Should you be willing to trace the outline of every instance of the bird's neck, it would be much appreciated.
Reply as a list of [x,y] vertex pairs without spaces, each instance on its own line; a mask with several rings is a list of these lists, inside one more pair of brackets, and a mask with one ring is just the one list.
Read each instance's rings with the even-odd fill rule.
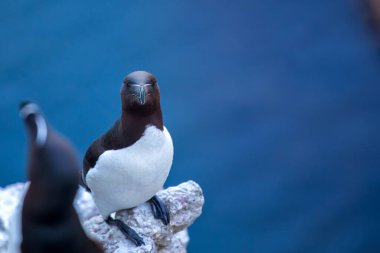
[[120,120],[121,126],[123,130],[132,131],[137,131],[140,129],[145,129],[146,126],[151,125],[155,126],[159,129],[163,130],[162,114],[161,109],[160,107],[153,112],[149,114],[144,114],[144,115],[132,113],[128,111],[124,110],[122,110],[121,118]]
[[123,133],[130,135],[142,135],[146,127],[151,125],[155,126],[159,129],[163,130],[163,126],[162,113],[160,107],[159,109],[152,113],[153,114],[145,115],[133,114],[127,111],[122,110],[122,115],[120,121],[120,126]]

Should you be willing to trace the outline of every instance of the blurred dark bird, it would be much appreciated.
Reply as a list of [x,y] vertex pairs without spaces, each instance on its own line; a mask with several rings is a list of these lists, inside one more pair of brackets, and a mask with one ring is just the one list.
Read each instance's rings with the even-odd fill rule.
[[370,23],[373,28],[376,32],[380,39],[380,0],[366,0],[366,7]]
[[21,224],[22,235],[21,252],[26,253],[98,253],[102,252],[101,247],[87,237],[81,225],[77,214],[73,206],[73,201],[78,188],[78,172],[80,167],[78,163],[77,157],[72,146],[60,135],[49,127],[39,108],[35,103],[25,102],[20,105],[20,114],[24,121],[28,133],[29,144],[28,178],[30,181],[30,185],[23,202]]
[[92,194],[99,211],[107,222],[112,225],[116,225],[126,237],[130,239],[138,246],[144,244],[142,238],[131,228],[121,221],[113,218],[109,215],[119,210],[135,207],[145,202],[150,201],[155,219],[161,219],[166,226],[170,221],[169,211],[162,201],[155,195],[163,186],[171,168],[173,156],[173,144],[169,133],[163,124],[161,108],[159,87],[156,78],[150,73],[143,71],[137,71],[128,75],[124,80],[121,90],[122,111],[121,116],[115,123],[112,128],[91,144],[86,153],[84,159],[82,180],[84,185]]

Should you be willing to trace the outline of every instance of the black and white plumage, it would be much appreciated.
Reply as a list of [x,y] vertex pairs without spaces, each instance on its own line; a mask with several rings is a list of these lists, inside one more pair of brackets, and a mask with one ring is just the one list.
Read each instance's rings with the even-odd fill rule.
[[128,75],[124,80],[121,90],[122,111],[121,116],[115,123],[112,128],[92,143],[86,153],[84,159],[82,180],[86,188],[91,191],[95,202],[101,214],[109,223],[117,225],[125,235],[138,245],[144,244],[141,238],[130,228],[116,220],[109,217],[112,213],[122,209],[132,208],[150,200],[152,204],[152,209],[156,218],[160,218],[165,224],[169,223],[169,212],[165,206],[155,195],[163,186],[168,176],[172,164],[173,154],[173,144],[170,134],[163,124],[158,83],[153,75],[144,71],[137,71]]
[[[78,172],[80,168],[75,151],[68,141],[53,130],[48,125],[38,106],[34,103],[24,102],[20,108],[20,114],[24,121],[28,133],[29,143],[28,179],[31,181],[24,198],[22,207],[20,207],[15,215],[21,216],[15,218],[20,227],[14,226],[13,236],[17,238],[10,247],[8,252],[37,253],[65,253],[69,252],[76,253],[99,253],[103,252],[101,247],[87,237],[81,225],[77,214],[72,204],[78,188]],[[21,246],[16,244],[21,242]]]

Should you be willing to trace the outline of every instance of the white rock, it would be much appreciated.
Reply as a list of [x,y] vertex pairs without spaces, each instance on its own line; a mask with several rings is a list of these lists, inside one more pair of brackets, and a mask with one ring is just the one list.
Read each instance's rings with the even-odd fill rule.
[[[185,253],[189,239],[187,228],[201,215],[204,199],[202,191],[198,184],[192,181],[188,181],[175,187],[171,187],[158,193],[158,195],[165,203],[169,207],[170,213],[170,223],[167,227],[159,220],[154,219],[150,204],[146,203],[135,208],[121,211],[116,214],[117,218],[121,219],[128,225],[134,229],[143,239],[146,244],[138,248],[131,242],[125,238],[123,234],[115,227],[107,225],[99,214],[96,208],[93,200],[90,194],[81,188],[78,192],[74,204],[84,228],[89,236],[103,245],[106,253]],[[18,183],[4,188],[0,188],[0,253],[5,253],[7,249],[9,234],[9,220],[24,193],[27,188],[27,184]]]

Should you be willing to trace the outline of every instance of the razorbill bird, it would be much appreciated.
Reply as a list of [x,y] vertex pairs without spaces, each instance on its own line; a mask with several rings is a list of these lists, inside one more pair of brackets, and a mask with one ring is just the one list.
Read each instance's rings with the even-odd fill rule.
[[99,253],[103,252],[102,248],[87,237],[81,225],[77,214],[72,204],[78,188],[78,174],[80,170],[80,166],[75,152],[73,148],[66,139],[50,128],[36,103],[24,102],[20,106],[20,114],[24,121],[29,137],[29,159],[27,169],[30,182],[29,187],[25,195],[21,212],[21,252],[24,253]]
[[168,130],[164,127],[160,103],[160,92],[156,78],[150,73],[143,71],[136,71],[125,77],[121,89],[121,116],[108,131],[92,143],[86,152],[83,163],[83,173],[82,177],[83,183],[92,194],[99,211],[108,224],[115,225],[130,239],[138,246],[144,244],[142,238],[131,228],[121,221],[109,216],[116,211],[135,207],[147,201],[151,203],[154,218],[161,219],[166,226],[170,221],[169,210],[160,199],[155,195],[163,186],[168,176],[172,164],[173,154],[173,143]]

